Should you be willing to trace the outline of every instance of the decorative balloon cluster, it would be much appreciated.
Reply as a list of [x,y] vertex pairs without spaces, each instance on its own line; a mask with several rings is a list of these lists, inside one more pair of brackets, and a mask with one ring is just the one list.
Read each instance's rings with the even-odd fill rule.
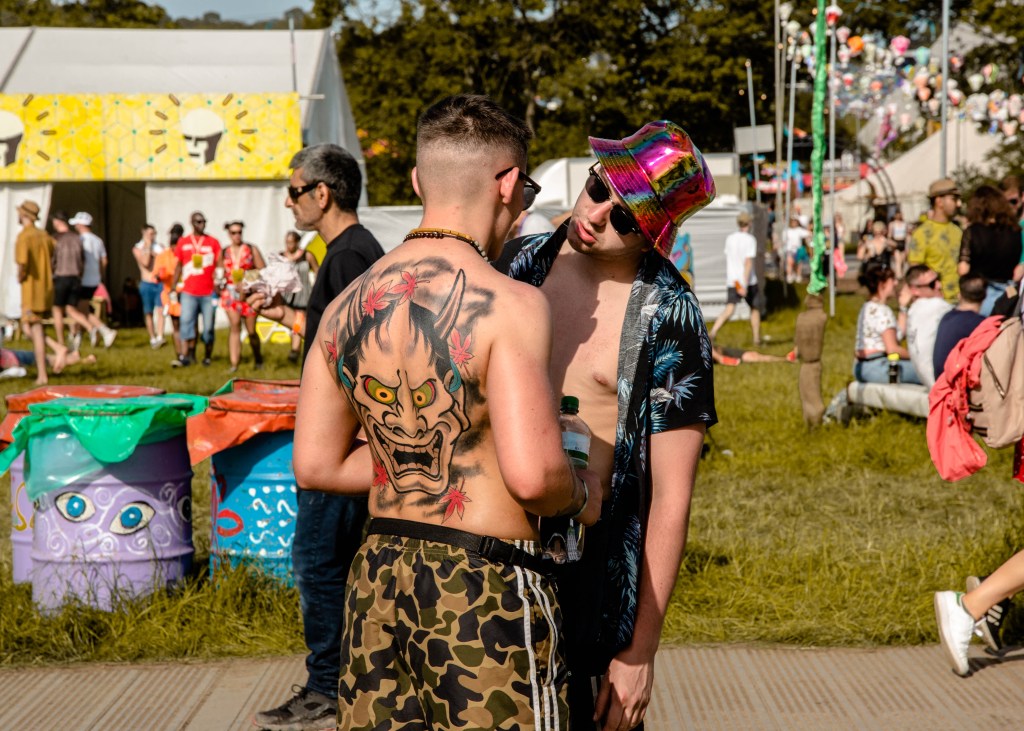
[[[878,153],[902,135],[922,133],[929,121],[941,119],[942,89],[946,92],[951,113],[974,122],[983,130],[1012,139],[1024,122],[1024,101],[1019,93],[1013,93],[996,87],[1016,82],[998,64],[988,63],[966,75],[963,56],[953,53],[949,59],[950,78],[944,84],[940,71],[941,59],[933,58],[928,46],[912,47],[912,41],[903,34],[886,40],[881,33],[854,34],[848,26],[836,26],[843,11],[831,4],[826,10],[826,20],[837,41],[836,64],[831,82],[836,98],[837,114],[879,119],[879,129],[875,145]],[[806,64],[809,74],[814,75],[813,23],[807,31],[783,12],[785,32],[789,40],[788,58],[793,62]],[[964,78],[971,94],[964,93],[954,75]]]

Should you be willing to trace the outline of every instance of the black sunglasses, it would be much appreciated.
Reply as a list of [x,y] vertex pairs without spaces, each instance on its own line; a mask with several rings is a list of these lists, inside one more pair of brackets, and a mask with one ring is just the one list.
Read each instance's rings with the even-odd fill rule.
[[302,195],[315,189],[319,185],[321,181],[315,181],[307,184],[301,187],[288,186],[287,190],[289,197],[293,202],[297,202]]
[[[611,223],[616,232],[623,236],[634,234],[643,234],[633,215],[625,208],[618,204],[613,204],[609,217]],[[589,168],[589,176],[584,188],[593,202],[602,203],[609,200],[611,196],[611,191],[595,170],[597,163]]]
[[[518,170],[518,180],[524,181],[523,204],[524,210],[530,208],[541,190],[541,187],[521,170]],[[512,166],[501,171],[495,177],[496,181],[518,166]]]

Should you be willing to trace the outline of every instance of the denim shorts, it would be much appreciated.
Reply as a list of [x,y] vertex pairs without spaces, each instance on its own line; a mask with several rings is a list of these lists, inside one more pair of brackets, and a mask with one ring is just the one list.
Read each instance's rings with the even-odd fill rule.
[[187,341],[196,339],[198,319],[201,313],[203,319],[202,341],[208,345],[212,345],[214,341],[214,302],[212,296],[197,296],[182,292],[179,298],[181,308],[179,337],[183,340]]
[[139,285],[139,292],[142,303],[143,312],[148,315],[158,308],[162,308],[161,295],[163,288],[160,283],[142,282]]

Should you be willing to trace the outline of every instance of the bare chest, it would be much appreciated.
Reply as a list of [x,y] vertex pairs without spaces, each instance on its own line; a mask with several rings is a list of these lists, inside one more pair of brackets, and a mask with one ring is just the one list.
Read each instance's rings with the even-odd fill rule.
[[621,336],[630,290],[630,284],[614,283],[602,283],[592,290],[568,283],[560,283],[556,280],[542,288],[551,308],[552,328],[551,375],[556,392],[562,394],[610,396],[613,405],[615,396],[618,365],[618,342]]

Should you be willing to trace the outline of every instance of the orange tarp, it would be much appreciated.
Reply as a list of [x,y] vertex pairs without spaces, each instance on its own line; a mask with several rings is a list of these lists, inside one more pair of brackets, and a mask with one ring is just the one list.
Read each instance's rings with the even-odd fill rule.
[[206,411],[187,420],[187,438],[191,464],[195,465],[215,454],[243,443],[258,434],[294,430],[299,386],[299,380],[279,381],[267,381],[234,379],[210,398]]

